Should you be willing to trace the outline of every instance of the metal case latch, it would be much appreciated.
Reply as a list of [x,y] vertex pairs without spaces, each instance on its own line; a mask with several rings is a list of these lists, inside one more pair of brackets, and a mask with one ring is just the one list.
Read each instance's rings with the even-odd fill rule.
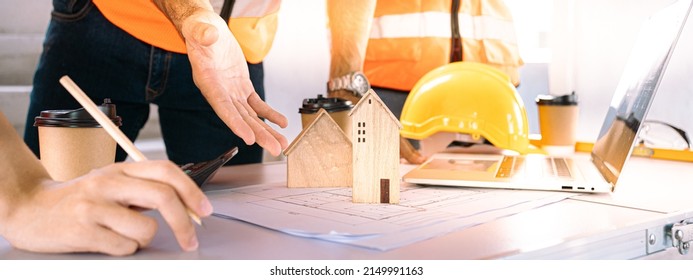
[[689,223],[685,221],[681,221],[683,222],[673,224],[670,234],[671,234],[673,246],[678,248],[679,254],[683,255],[687,254],[691,246],[691,242],[693,242],[693,223]]

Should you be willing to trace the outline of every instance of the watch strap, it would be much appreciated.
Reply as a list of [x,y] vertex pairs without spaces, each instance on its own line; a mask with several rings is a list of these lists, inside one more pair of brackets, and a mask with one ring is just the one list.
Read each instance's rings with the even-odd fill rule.
[[331,79],[329,80],[327,84],[327,88],[328,92],[340,90],[354,90],[350,87],[353,74],[354,73],[349,73],[349,74]]

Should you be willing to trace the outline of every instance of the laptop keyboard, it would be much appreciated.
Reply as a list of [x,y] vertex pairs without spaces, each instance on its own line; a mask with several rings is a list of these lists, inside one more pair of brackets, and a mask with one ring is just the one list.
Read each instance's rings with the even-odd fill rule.
[[496,176],[498,178],[509,178],[513,176],[519,172],[523,166],[524,161],[525,157],[508,156],[504,156],[497,171]]
[[571,159],[567,158],[553,157],[545,157],[541,166],[533,165],[528,168],[528,164],[526,164],[526,158],[521,156],[504,156],[497,171],[495,176],[498,178],[508,178],[519,175],[530,175],[524,172],[541,173],[541,175],[552,178],[572,178],[569,166]]
[[568,165],[567,161],[571,159],[563,158],[559,158],[551,157],[545,159],[545,173],[551,177],[570,178],[572,177]]

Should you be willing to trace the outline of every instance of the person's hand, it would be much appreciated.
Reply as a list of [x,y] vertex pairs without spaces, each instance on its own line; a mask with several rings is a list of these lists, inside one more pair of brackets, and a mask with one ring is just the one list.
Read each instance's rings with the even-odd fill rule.
[[239,45],[226,24],[218,15],[210,11],[199,10],[187,18],[182,25],[181,32],[185,40],[192,68],[194,81],[214,110],[232,131],[241,138],[249,145],[256,142],[275,156],[288,146],[286,138],[273,129],[259,117],[263,117],[283,128],[287,127],[287,118],[264,102],[255,91],[249,77],[248,69],[245,58]]
[[15,248],[38,252],[97,252],[113,255],[128,255],[149,244],[157,230],[157,222],[153,218],[140,213],[140,209],[156,209],[171,228],[181,248],[186,251],[195,250],[198,246],[195,230],[187,211],[189,209],[202,217],[211,215],[212,206],[194,182],[174,164],[168,161],[144,161],[113,164],[93,171],[79,178],[63,183],[48,181],[42,182],[43,187],[23,196],[9,212],[3,235]]
[[400,135],[400,158],[404,159],[404,163],[415,164],[421,164],[425,162],[427,158],[420,154],[418,150],[416,150],[410,141]]

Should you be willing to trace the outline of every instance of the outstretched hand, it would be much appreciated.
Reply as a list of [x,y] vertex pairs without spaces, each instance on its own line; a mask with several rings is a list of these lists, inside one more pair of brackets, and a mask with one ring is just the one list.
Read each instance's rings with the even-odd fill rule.
[[279,155],[288,145],[286,138],[268,125],[261,118],[265,118],[283,128],[287,126],[288,121],[285,116],[275,110],[262,100],[255,91],[249,77],[248,69],[245,58],[237,41],[233,36],[225,22],[217,15],[210,11],[198,11],[186,19],[182,25],[181,32],[185,40],[192,68],[194,81],[204,96],[216,113],[232,131],[249,145],[256,142],[275,156]]

